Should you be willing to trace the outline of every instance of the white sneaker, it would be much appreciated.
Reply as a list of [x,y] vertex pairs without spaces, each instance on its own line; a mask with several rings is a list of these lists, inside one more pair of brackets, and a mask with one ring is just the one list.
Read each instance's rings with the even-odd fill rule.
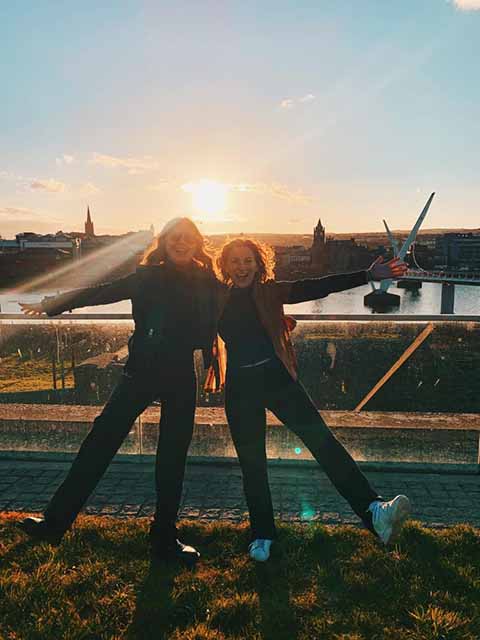
[[268,539],[255,539],[249,546],[249,554],[252,559],[259,562],[264,562],[268,560],[270,556],[270,548],[274,540]]
[[372,523],[375,530],[382,542],[387,545],[396,539],[405,521],[408,517],[410,513],[410,500],[404,495],[399,495],[390,501],[382,501],[378,500],[374,501],[369,505],[368,509],[372,514]]

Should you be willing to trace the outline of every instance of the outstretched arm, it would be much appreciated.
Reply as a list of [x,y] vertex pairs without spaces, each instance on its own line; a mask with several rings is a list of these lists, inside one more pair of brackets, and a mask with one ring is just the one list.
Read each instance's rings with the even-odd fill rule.
[[45,313],[49,316],[54,316],[73,309],[88,306],[93,306],[113,303],[122,300],[131,298],[138,285],[138,280],[135,273],[112,282],[91,287],[73,290],[56,296],[45,297],[40,303],[32,304],[20,303],[20,307],[25,314],[31,316],[39,316]]
[[346,290],[359,286],[364,285],[373,280],[379,281],[380,280],[400,277],[405,273],[407,266],[404,262],[396,258],[384,263],[382,257],[376,259],[369,269],[351,273],[330,275],[319,278],[299,280],[298,281],[278,283],[278,284],[291,286],[281,286],[285,293],[283,303],[292,304],[313,300],[325,297],[329,294]]

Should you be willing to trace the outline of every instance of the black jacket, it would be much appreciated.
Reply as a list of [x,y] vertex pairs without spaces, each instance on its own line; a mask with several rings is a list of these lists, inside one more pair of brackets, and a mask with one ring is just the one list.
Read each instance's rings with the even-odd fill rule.
[[[190,331],[183,341],[177,345],[168,345],[170,350],[182,349],[184,353],[198,348],[202,349],[205,367],[210,366],[212,346],[216,330],[216,307],[217,281],[212,273],[195,265],[185,271],[179,271],[167,263],[158,265],[138,267],[135,273],[106,284],[74,290],[52,297],[47,297],[42,300],[42,307],[49,316],[54,316],[76,308],[114,303],[126,299],[132,300],[132,313],[135,325],[135,330],[129,342],[129,362],[156,363],[157,367],[162,365],[161,361],[156,361],[157,351],[161,345],[165,346],[164,332],[169,319],[170,325],[174,322],[177,311],[181,311],[183,317],[191,315]],[[177,297],[179,285],[183,286],[183,298]],[[174,305],[187,305],[187,308],[179,309]]]

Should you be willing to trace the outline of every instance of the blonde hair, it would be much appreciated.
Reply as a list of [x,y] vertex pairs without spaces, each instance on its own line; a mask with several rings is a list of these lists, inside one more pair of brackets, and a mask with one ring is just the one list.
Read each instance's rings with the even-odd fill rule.
[[258,269],[257,279],[262,283],[266,281],[274,278],[275,257],[273,249],[268,245],[254,239],[241,237],[231,240],[227,240],[216,255],[215,262],[215,268],[218,278],[228,284],[232,281],[226,269],[227,262],[231,251],[236,248],[247,248],[251,250],[254,256]]
[[205,240],[198,228],[192,220],[186,217],[178,217],[172,219],[165,224],[161,231],[154,239],[150,245],[145,251],[139,264],[145,266],[156,265],[164,263],[167,257],[165,243],[167,237],[180,223],[186,223],[198,241],[194,256],[194,262],[206,269],[213,272],[213,263],[208,249],[205,245]]

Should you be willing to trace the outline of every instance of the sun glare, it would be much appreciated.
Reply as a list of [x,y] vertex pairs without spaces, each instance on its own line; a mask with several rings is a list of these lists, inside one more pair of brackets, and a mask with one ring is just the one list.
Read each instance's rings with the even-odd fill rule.
[[201,179],[199,181],[183,185],[182,188],[185,192],[191,193],[193,209],[199,213],[214,216],[224,212],[227,205],[227,198],[229,189],[228,185],[207,179]]

